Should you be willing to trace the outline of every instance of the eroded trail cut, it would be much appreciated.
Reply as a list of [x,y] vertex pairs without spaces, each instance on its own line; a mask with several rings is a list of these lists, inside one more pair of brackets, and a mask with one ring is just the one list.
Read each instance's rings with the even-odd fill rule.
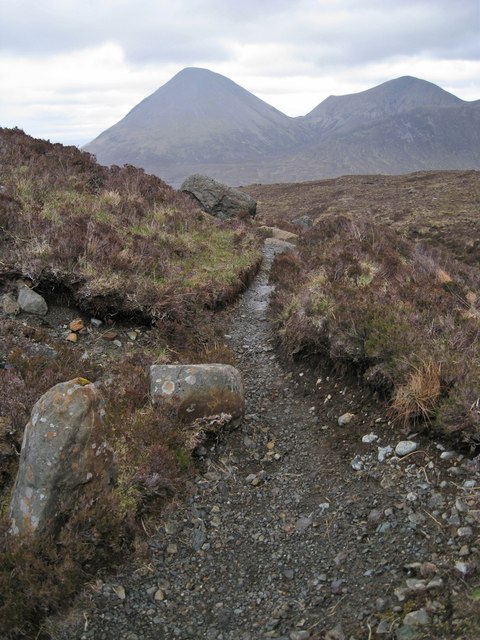
[[[206,449],[189,499],[150,540],[151,557],[147,563],[127,567],[82,598],[80,606],[56,637],[103,640],[234,640],[326,638],[330,640],[379,638],[418,639],[463,639],[480,637],[475,625],[474,579],[478,534],[478,472],[467,459],[439,444],[415,435],[416,450],[404,457],[393,456],[395,446],[406,437],[388,425],[384,406],[375,404],[367,392],[339,378],[316,375],[300,368],[289,371],[281,367],[274,349],[273,329],[267,317],[269,267],[275,251],[281,250],[281,244],[266,244],[263,270],[235,307],[227,340],[236,354],[246,387],[247,412],[241,426]],[[353,413],[350,424],[338,426],[339,415]]]

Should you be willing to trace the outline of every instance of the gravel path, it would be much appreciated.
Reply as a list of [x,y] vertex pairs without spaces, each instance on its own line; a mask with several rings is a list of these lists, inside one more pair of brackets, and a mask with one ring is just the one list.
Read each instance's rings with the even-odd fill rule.
[[[231,331],[226,337],[237,356],[246,387],[247,411],[243,424],[206,450],[190,498],[150,540],[151,557],[146,564],[126,567],[82,597],[76,610],[57,627],[56,638],[87,640],[190,640],[325,639],[330,640],[380,638],[473,640],[480,637],[473,612],[479,609],[471,595],[478,584],[477,568],[479,520],[478,490],[480,474],[474,463],[441,444],[413,436],[403,457],[393,455],[396,445],[407,438],[387,423],[384,406],[377,404],[359,387],[298,368],[283,369],[274,350],[273,329],[267,318],[269,265],[280,245],[266,244],[263,270],[232,312]],[[338,426],[339,415],[353,414],[350,424]]]

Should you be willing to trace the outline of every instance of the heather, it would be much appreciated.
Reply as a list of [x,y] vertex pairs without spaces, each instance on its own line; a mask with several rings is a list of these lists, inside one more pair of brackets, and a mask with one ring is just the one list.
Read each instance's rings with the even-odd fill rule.
[[295,358],[315,360],[325,365],[359,375],[373,391],[389,400],[392,417],[406,429],[427,428],[471,444],[479,443],[480,435],[479,389],[480,383],[480,310],[478,296],[480,277],[478,269],[458,262],[445,251],[405,240],[391,229],[358,216],[327,215],[320,218],[313,229],[304,235],[297,254],[285,254],[277,258],[272,275],[278,287],[275,300],[279,339],[286,352]]

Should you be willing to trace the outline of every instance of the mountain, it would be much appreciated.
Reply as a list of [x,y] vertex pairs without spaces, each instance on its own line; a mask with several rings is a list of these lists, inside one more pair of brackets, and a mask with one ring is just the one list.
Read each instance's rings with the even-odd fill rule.
[[[119,122],[104,132],[84,148],[95,154],[102,164],[122,164],[127,163],[143,167],[150,172],[165,176],[166,181],[181,181],[186,174],[194,172],[197,166],[230,163],[248,163],[251,158],[263,158],[277,152],[293,148],[298,141],[295,131],[300,127],[292,126],[292,119],[222,75],[204,69],[186,68],[135,107]],[[191,166],[191,171],[183,171],[181,167],[186,165]]]
[[103,133],[85,147],[103,164],[133,164],[144,168],[177,187],[191,173],[204,173],[233,185],[260,182],[291,182],[366,173],[403,173],[420,170],[480,168],[480,101],[466,102],[427,81],[407,76],[392,80],[362,92],[343,96],[330,96],[305,116],[293,118],[287,116],[222,75],[204,69],[186,68],[131,110],[123,119]]

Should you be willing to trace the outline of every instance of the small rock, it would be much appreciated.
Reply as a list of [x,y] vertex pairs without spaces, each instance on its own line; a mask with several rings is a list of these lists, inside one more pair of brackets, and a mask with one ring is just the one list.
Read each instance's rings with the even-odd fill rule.
[[294,631],[290,633],[289,638],[291,640],[308,640],[310,637],[310,632],[303,630],[299,631]]
[[122,344],[120,340],[115,339],[115,340],[112,341],[112,345],[113,344],[118,347],[122,347]]
[[122,585],[118,585],[114,587],[113,586],[113,590],[117,596],[120,600],[125,600],[126,596],[126,593],[124,588]]
[[395,448],[395,453],[398,457],[402,457],[407,455],[415,451],[418,447],[418,443],[408,440],[404,441],[400,441]]
[[468,526],[463,526],[465,527],[459,527],[457,530],[457,536],[460,537],[469,537],[473,535],[473,532],[472,527]]
[[445,451],[441,453],[440,458],[443,460],[449,460],[453,459],[456,455],[456,452],[454,451]]
[[76,333],[72,332],[71,332],[66,336],[66,340],[72,343],[76,343],[78,341],[78,337]]
[[69,327],[70,331],[74,332],[78,332],[84,329],[84,323],[82,319],[78,318],[73,320],[69,323]]
[[470,553],[470,551],[468,545],[462,545],[462,546],[459,551],[459,555],[462,557],[468,556]]
[[378,460],[379,462],[383,462],[386,458],[388,456],[392,453],[393,453],[393,448],[389,445],[388,445],[384,447],[378,447]]
[[426,590],[426,580],[422,579],[412,578],[406,580],[407,587],[410,592],[422,592]]
[[422,636],[421,632],[411,626],[407,625],[401,625],[397,630],[395,636],[396,640],[419,640]]
[[339,417],[337,421],[339,426],[345,426],[347,425],[354,419],[355,415],[351,413],[345,413]]
[[114,330],[108,330],[108,331],[103,332],[101,337],[105,340],[108,341],[113,341],[117,338],[118,334],[118,332]]
[[154,596],[154,600],[157,601],[163,601],[165,597],[164,591],[162,589],[158,589],[155,593]]
[[376,634],[379,635],[385,635],[389,633],[390,631],[391,626],[391,622],[390,621],[383,619],[385,620],[381,620],[376,629]]
[[45,315],[48,311],[48,307],[46,302],[43,297],[25,285],[21,285],[19,288],[17,301],[20,308],[23,312],[39,315]]
[[425,609],[420,609],[412,611],[405,616],[403,623],[405,625],[414,627],[419,626],[425,626],[429,625],[431,621],[430,617]]
[[166,550],[168,554],[176,554],[178,550],[177,544],[173,543],[168,544],[168,545]]
[[362,442],[365,443],[369,444],[377,440],[378,440],[378,435],[377,435],[374,433],[369,433],[371,434],[367,434],[362,437]]
[[352,460],[350,464],[351,464],[351,466],[354,470],[359,471],[363,469],[364,468],[364,464],[362,459],[360,455],[356,455]]
[[134,331],[130,331],[128,332],[127,333],[127,337],[132,341],[136,341],[138,334]]
[[325,640],[345,640],[345,636],[341,623],[340,623],[335,626],[335,627],[328,631],[327,632],[325,636]]
[[469,574],[472,570],[472,565],[469,563],[461,561],[457,561],[454,566],[457,571],[464,576]]
[[91,325],[96,328],[99,328],[104,323],[99,319],[95,318],[91,318],[90,321]]

